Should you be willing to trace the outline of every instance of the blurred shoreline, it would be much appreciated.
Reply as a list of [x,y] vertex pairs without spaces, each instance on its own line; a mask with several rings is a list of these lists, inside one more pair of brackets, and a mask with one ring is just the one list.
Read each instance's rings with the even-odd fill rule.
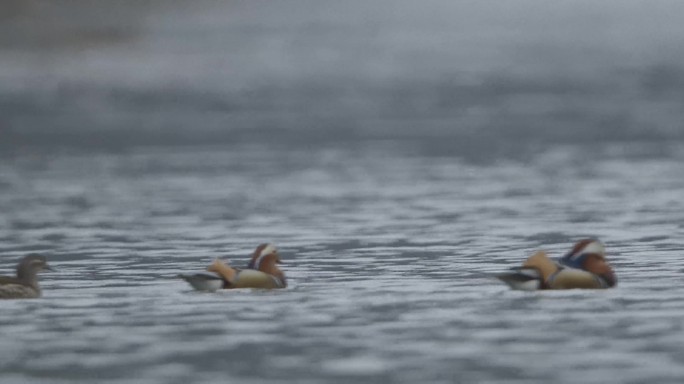
[[493,1],[452,3],[445,0],[433,0],[421,5],[408,1],[352,1],[343,5],[327,1],[292,0],[283,2],[143,1],[110,2],[13,0],[0,4],[0,147],[55,145],[106,149],[140,145],[232,144],[260,142],[298,146],[375,141],[410,141],[426,147],[464,142],[504,146],[515,142],[568,143],[627,141],[664,142],[684,140],[684,112],[680,107],[684,97],[684,49],[679,42],[684,35],[675,11],[684,9],[684,4],[676,2],[610,1],[597,4],[587,1],[551,4],[538,0],[527,0],[505,5]]

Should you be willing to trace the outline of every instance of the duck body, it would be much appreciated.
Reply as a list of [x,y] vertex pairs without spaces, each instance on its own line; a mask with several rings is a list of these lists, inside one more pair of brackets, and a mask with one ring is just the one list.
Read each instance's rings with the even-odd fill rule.
[[215,291],[224,288],[225,282],[223,278],[219,275],[215,273],[205,272],[202,272],[189,275],[177,275],[182,279],[189,283],[195,290],[202,291]]
[[37,298],[41,296],[41,289],[37,286],[15,278],[7,277],[0,277],[0,299],[12,299],[33,298]]
[[247,288],[270,289],[287,288],[287,281],[284,274],[276,265],[281,262],[276,248],[270,244],[261,244],[255,251],[246,269],[233,268],[219,259],[215,260],[207,269],[207,271],[190,275],[178,275],[183,279],[189,283],[194,289],[201,291],[215,291],[221,289],[232,289]]
[[269,289],[284,288],[287,286],[286,281],[273,275],[256,270],[248,269],[244,269],[239,272],[234,280],[228,288],[256,288]]
[[551,289],[555,290],[572,289],[601,289],[613,287],[617,284],[617,279],[612,269],[605,258],[604,246],[596,239],[585,239],[575,244],[572,250],[560,259],[555,261],[548,257],[546,253],[542,251],[535,253],[526,260],[521,267],[514,267],[508,272],[497,275],[498,278],[515,290],[528,290]]
[[42,293],[38,283],[37,274],[44,269],[51,270],[43,256],[35,254],[30,254],[23,258],[19,263],[17,267],[17,277],[12,277],[0,276],[0,299],[24,299],[41,297]]

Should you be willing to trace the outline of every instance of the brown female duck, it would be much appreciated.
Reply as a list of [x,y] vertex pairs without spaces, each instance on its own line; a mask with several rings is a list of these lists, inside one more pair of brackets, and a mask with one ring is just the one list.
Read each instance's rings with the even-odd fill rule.
[[37,274],[43,270],[52,270],[48,264],[44,256],[36,254],[29,254],[20,261],[17,267],[17,277],[0,276],[0,299],[13,299],[36,298],[41,296],[41,290],[38,284]]

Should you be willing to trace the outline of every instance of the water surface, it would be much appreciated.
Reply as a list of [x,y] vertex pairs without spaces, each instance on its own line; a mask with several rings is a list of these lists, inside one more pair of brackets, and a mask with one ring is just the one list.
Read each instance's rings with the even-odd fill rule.
[[[677,1],[459,1],[165,1],[6,1],[0,4],[0,273],[11,274],[18,259],[28,252],[44,252],[58,272],[42,274],[43,299],[0,302],[0,382],[5,383],[422,383],[681,383],[684,378],[684,262],[684,172],[682,3]],[[603,239],[620,281],[616,290],[515,293],[492,277],[540,248],[558,256],[587,235]],[[276,291],[193,292],[176,274],[201,270],[217,256],[243,266],[255,247],[266,240],[277,244],[284,256],[290,288]]]
[[[452,157],[419,156],[381,148],[325,149],[302,152],[207,147],[182,150],[147,149],[118,154],[67,153],[5,157],[0,168],[0,199],[3,266],[8,274],[15,260],[30,251],[47,252],[58,272],[43,274],[44,299],[29,301],[5,301],[0,319],[4,349],[0,354],[3,382],[137,382],[166,383],[231,381],[264,382],[606,382],[676,382],[683,378],[681,345],[684,284],[681,279],[682,219],[682,146],[667,146],[667,156],[631,157],[629,147],[603,147],[601,157],[574,147],[560,147],[537,154],[531,161],[511,159],[483,165]],[[525,293],[510,291],[490,276],[519,262],[538,247],[560,255],[577,239],[589,235],[598,236],[606,243],[620,280],[614,290]],[[174,275],[203,268],[216,256],[242,265],[257,243],[271,240],[282,249],[291,286],[286,290],[196,293]]]

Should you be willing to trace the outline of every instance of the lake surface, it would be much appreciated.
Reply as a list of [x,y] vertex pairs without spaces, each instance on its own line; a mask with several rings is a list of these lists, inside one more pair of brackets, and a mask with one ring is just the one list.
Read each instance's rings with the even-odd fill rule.
[[[57,271],[42,274],[43,299],[0,301],[0,382],[5,383],[548,383],[681,383],[684,378],[684,136],[681,120],[684,95],[679,3],[613,2],[550,5],[528,0],[493,10],[490,2],[428,1],[424,7],[405,1],[350,2],[353,6],[299,0],[279,2],[198,2],[192,7],[183,2],[122,2],[111,9],[83,6],[18,6],[0,27],[0,230],[0,274],[12,274],[17,260],[30,251],[45,253]],[[559,257],[576,241],[589,235],[602,239],[618,276],[618,287],[606,291],[514,292],[492,277],[542,248]],[[264,241],[279,246],[290,287],[275,291],[193,292],[176,274],[202,270],[217,256],[243,266],[254,248]]]
[[[627,382],[677,382],[684,376],[682,361],[684,290],[682,253],[684,224],[682,163],[684,150],[681,146],[668,147],[669,155],[633,158],[629,147],[606,147],[600,156],[583,148],[552,148],[524,161],[510,160],[478,165],[453,157],[429,157],[380,148],[320,149],[307,152],[265,151],[255,148],[142,149],[119,154],[67,153],[5,157],[0,168],[1,249],[6,273],[25,252],[46,251],[57,272],[43,274],[44,299],[29,301],[4,301],[0,320],[4,350],[0,354],[3,382],[136,382],[167,383],[233,381],[260,382]],[[606,244],[620,282],[614,290],[528,293],[510,291],[490,275],[515,265],[539,247],[560,255],[578,238],[598,235]],[[280,247],[291,286],[287,290],[207,293],[192,293],[186,283],[173,277],[178,273],[201,270],[216,256],[243,265],[256,244],[270,240]]]

